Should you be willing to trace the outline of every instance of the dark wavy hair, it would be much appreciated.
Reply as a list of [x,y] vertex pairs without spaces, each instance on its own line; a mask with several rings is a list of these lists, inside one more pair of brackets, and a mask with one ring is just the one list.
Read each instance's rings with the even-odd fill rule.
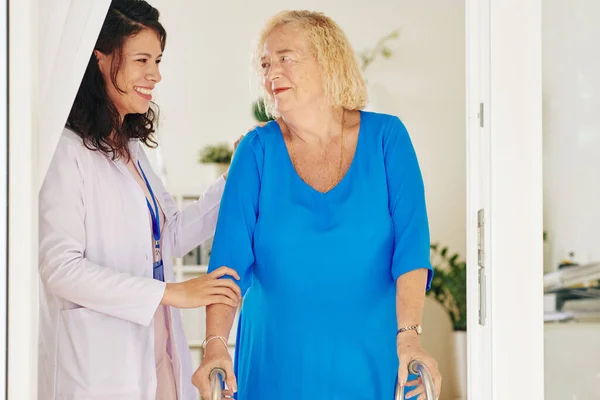
[[[127,114],[121,122],[121,117],[115,105],[108,96],[105,82],[99,68],[98,61],[93,51],[68,118],[66,126],[82,137],[85,146],[91,150],[99,151],[115,159],[122,157],[129,161],[130,157],[128,145],[129,139],[138,139],[151,148],[157,145],[153,137],[158,119],[158,106],[153,102],[145,114]],[[110,76],[112,83],[119,92],[124,92],[117,85],[117,76],[122,64],[122,51],[125,40],[145,29],[152,29],[158,34],[163,52],[166,44],[166,32],[159,20],[159,12],[144,0],[113,0],[110,6],[94,48],[104,54],[113,54]]]

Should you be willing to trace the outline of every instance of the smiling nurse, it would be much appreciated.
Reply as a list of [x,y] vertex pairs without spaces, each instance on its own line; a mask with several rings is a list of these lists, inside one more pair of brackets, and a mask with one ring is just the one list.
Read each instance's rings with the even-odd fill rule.
[[155,146],[153,136],[156,120],[152,91],[161,80],[159,65],[165,45],[166,33],[159,21],[159,12],[144,1],[115,0],[111,4],[39,195],[39,266],[40,274],[39,399],[90,400],[190,400],[198,397],[191,383],[191,360],[178,309],[220,304],[236,307],[242,294],[235,281],[218,278],[226,274],[238,275],[230,268],[221,268],[205,276],[175,284],[171,257],[180,257],[214,234],[226,174],[215,182],[195,203],[180,211],[152,169],[141,145]]

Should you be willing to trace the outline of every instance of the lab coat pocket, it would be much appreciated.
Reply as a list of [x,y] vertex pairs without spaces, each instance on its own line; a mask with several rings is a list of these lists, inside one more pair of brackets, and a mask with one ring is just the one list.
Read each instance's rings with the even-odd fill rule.
[[58,337],[57,362],[57,394],[66,396],[77,395],[92,399],[101,398],[119,398],[126,394],[135,395],[136,390],[141,390],[137,387],[136,377],[140,362],[136,362],[132,348],[129,322],[84,308],[61,311],[61,319]]

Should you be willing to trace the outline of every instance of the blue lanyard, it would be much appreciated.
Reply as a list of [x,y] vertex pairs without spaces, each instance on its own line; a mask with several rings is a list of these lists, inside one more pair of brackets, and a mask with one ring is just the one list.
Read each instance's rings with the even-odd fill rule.
[[155,257],[159,261],[155,261],[153,265],[153,273],[154,279],[164,281],[164,271],[162,259],[160,255],[160,236],[161,238],[160,225],[159,208],[154,194],[150,184],[143,170],[139,161],[138,160],[138,165],[149,192],[154,204],[154,209],[146,197],[146,202],[151,215]]

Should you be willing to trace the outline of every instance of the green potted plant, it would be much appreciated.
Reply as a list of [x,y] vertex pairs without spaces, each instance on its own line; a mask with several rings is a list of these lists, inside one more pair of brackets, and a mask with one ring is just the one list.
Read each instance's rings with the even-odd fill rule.
[[363,50],[357,53],[358,58],[368,90],[368,99],[367,110],[374,111],[382,111],[383,102],[388,93],[386,86],[376,82],[370,82],[368,70],[379,59],[388,60],[392,58],[394,53],[391,46],[391,42],[399,38],[400,34],[399,30],[395,30],[382,37],[371,47]]
[[443,247],[436,243],[431,245],[431,259],[434,275],[431,284],[431,288],[428,294],[436,299],[445,309],[448,313],[452,322],[454,331],[466,331],[466,263],[459,259],[459,253],[450,254],[448,247]]
[[264,99],[261,98],[253,103],[252,108],[254,119],[258,122],[268,122],[274,119],[274,118],[267,113],[265,104]]
[[460,259],[459,253],[451,253],[447,247],[436,243],[431,245],[431,261],[434,272],[430,290],[427,294],[440,303],[449,315],[453,328],[453,336],[454,368],[456,380],[454,387],[456,398],[466,398],[467,356],[466,352],[467,346],[466,336],[467,322],[467,311],[466,262]]
[[220,143],[218,144],[208,145],[203,148],[200,152],[199,157],[199,163],[213,165],[215,168],[218,176],[222,175],[228,168],[232,158],[233,151],[230,145],[226,143]]
[[386,59],[390,59],[392,57],[393,53],[391,49],[386,43],[392,40],[399,38],[399,30],[395,30],[390,33],[380,38],[373,47],[364,50],[358,53],[358,56],[360,60],[360,66],[362,71],[366,72],[367,68],[376,60],[379,55]]

